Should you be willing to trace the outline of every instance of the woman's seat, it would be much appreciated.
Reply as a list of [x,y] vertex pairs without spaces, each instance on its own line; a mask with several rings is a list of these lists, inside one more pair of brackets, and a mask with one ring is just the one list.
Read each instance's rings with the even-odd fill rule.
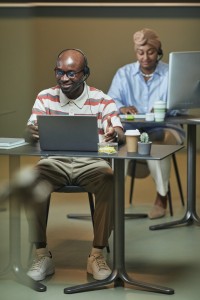
[[[138,168],[137,174],[138,172],[139,174],[137,177],[138,178],[144,178],[148,176],[150,174],[147,163],[143,161],[131,160],[129,162],[127,173],[127,175],[131,177],[130,189],[129,196],[129,203],[132,204],[133,198],[134,181],[136,177],[136,173],[136,168]],[[180,197],[181,202],[184,207],[184,199],[182,187],[176,158],[175,153],[173,153],[172,156],[172,160],[174,168],[176,179],[178,186]],[[169,205],[170,215],[173,216],[173,208],[172,204],[171,187],[169,182],[168,191],[168,201]],[[142,169],[140,173],[140,168]]]

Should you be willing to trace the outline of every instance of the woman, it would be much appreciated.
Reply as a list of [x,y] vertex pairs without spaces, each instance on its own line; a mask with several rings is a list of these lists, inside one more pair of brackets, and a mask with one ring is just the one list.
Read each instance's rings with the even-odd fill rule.
[[[133,34],[134,49],[136,54],[137,61],[126,65],[118,69],[113,79],[108,93],[115,101],[120,114],[131,114],[152,112],[154,103],[155,101],[160,100],[166,102],[167,98],[168,76],[168,64],[161,61],[163,54],[161,42],[157,34],[152,29],[145,28]],[[154,219],[166,216],[168,186],[170,174],[171,156],[161,161],[147,161],[150,172],[155,182],[157,191],[155,201],[153,207],[149,213],[149,218]],[[181,126],[170,124],[163,124],[160,126],[153,126],[145,129],[148,133],[152,142],[160,144],[182,144],[184,139],[184,132]],[[133,129],[137,128],[141,131],[144,130],[133,123],[127,123],[124,129]],[[177,110],[167,112],[168,115],[176,115],[181,112]]]

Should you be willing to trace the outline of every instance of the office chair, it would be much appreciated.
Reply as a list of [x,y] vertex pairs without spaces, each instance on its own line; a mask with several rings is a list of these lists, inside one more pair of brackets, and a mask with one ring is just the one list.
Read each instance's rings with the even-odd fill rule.
[[[127,175],[131,177],[130,189],[129,198],[129,203],[132,204],[133,199],[133,195],[134,183],[136,171],[136,166],[140,161],[137,162],[137,160],[130,160],[128,168]],[[173,153],[172,156],[172,160],[176,178],[178,186],[182,206],[184,206],[184,199],[182,187],[181,183],[180,176],[176,159],[175,153]],[[168,200],[170,215],[173,216],[173,208],[172,203],[171,188],[170,184],[169,182],[168,189]],[[141,178],[145,178],[146,177],[150,174],[147,164],[145,162],[144,173],[142,177],[141,175]]]

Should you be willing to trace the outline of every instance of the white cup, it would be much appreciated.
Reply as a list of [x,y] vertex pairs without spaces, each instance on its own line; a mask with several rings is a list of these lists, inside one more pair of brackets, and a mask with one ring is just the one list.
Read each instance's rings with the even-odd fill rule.
[[145,118],[146,121],[154,121],[154,113],[146,113]]
[[136,130],[126,130],[125,134],[126,138],[127,152],[137,152],[138,146],[138,142],[140,134],[140,132],[137,128]]
[[156,122],[160,122],[164,121],[166,112],[166,105],[164,101],[156,101],[154,104],[154,114],[155,120]]

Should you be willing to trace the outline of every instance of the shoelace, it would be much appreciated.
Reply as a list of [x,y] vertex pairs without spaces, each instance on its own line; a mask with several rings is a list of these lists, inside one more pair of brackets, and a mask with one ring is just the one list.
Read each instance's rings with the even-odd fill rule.
[[32,271],[35,270],[39,269],[41,266],[41,265],[45,258],[45,256],[41,256],[43,257],[39,257],[35,259],[34,260],[30,270]]
[[107,265],[103,256],[96,256],[98,257],[94,256],[95,258],[96,263],[100,271],[102,269],[108,270],[109,269]]

